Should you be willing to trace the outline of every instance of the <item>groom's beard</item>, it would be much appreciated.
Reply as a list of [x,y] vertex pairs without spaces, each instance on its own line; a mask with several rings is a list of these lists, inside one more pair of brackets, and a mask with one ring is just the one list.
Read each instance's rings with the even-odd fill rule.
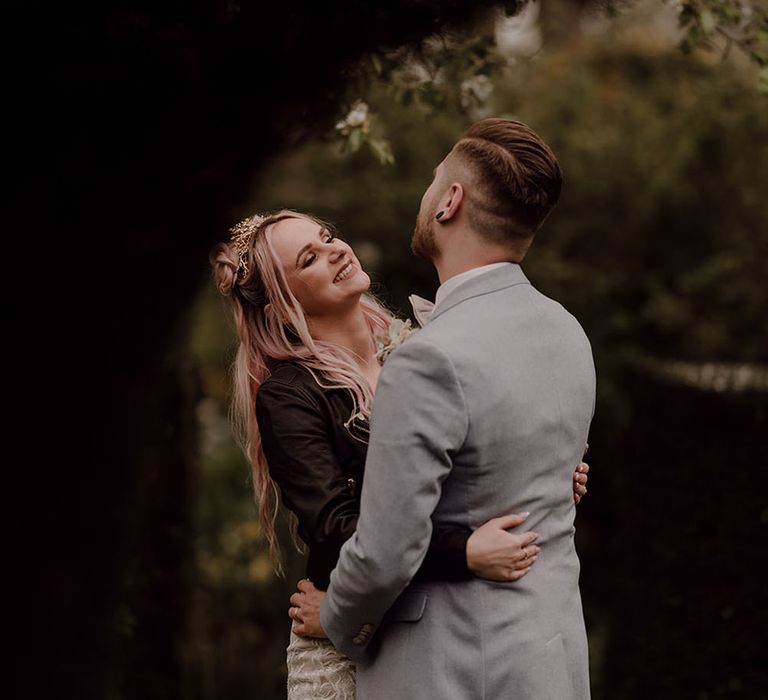
[[430,262],[434,261],[438,257],[439,251],[435,238],[433,227],[433,215],[427,212],[420,211],[417,218],[411,242],[411,249],[414,254],[425,259]]

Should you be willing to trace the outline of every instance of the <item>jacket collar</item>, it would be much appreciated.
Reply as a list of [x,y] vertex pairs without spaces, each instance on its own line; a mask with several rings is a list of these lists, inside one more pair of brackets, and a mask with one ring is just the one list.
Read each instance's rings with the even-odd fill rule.
[[451,291],[435,308],[430,318],[431,321],[467,299],[497,291],[509,287],[521,284],[531,284],[518,263],[511,263],[506,266],[494,269],[472,278]]

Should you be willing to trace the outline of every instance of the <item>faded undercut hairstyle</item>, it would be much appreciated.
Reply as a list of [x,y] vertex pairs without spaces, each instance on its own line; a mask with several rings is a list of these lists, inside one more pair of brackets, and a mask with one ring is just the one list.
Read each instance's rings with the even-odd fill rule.
[[475,179],[475,186],[467,194],[467,212],[470,224],[477,233],[489,241],[525,254],[535,234],[558,201],[563,181],[562,171],[552,150],[532,129],[520,122],[497,118],[489,118],[476,123],[467,130],[450,152],[468,167]]

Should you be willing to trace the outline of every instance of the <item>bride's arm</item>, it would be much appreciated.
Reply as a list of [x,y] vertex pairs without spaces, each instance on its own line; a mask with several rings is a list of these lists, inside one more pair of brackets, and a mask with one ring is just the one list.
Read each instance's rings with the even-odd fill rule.
[[268,463],[270,476],[279,486],[283,503],[297,516],[300,534],[305,543],[327,562],[329,574],[338,557],[341,546],[354,533],[359,513],[359,504],[336,457],[329,426],[315,398],[301,387],[280,381],[267,381],[259,390],[256,402],[256,411],[263,451]]

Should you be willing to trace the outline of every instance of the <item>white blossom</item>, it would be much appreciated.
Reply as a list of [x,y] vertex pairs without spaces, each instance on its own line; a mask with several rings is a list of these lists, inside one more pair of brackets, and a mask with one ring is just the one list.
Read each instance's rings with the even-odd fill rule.
[[485,75],[476,75],[463,81],[461,85],[461,98],[462,104],[466,109],[476,103],[484,104],[493,91],[493,85],[491,80]]
[[496,45],[501,53],[512,58],[520,56],[524,57],[533,55],[541,48],[542,39],[538,21],[540,6],[539,2],[532,1],[526,3],[522,9],[517,15],[510,17],[503,16],[498,19],[495,26],[495,33]]
[[335,128],[340,132],[345,133],[352,129],[359,128],[366,132],[369,126],[369,106],[363,100],[357,100],[353,105],[346,117],[337,123]]
[[412,326],[410,319],[404,321],[400,319],[394,318],[387,331],[381,333],[376,336],[376,342],[377,348],[376,357],[380,365],[383,365],[389,355],[413,333],[418,330]]

